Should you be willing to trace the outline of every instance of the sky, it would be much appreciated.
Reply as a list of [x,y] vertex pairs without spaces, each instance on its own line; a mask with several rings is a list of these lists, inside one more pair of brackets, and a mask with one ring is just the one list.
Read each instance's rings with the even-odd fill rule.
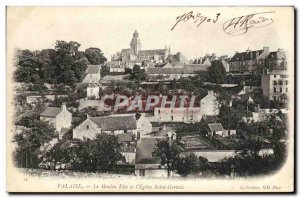
[[[232,56],[237,51],[241,52],[247,49],[256,50],[261,49],[265,46],[269,46],[271,51],[276,51],[279,47],[287,50],[291,50],[293,45],[293,27],[292,8],[288,7],[284,8],[274,7],[249,7],[247,8],[229,7],[146,7],[33,7],[9,7],[7,10],[7,42],[9,49],[18,48],[23,49],[38,50],[48,48],[54,48],[55,40],[76,41],[81,44],[80,50],[84,50],[90,47],[96,47],[101,49],[109,60],[111,55],[119,51],[124,48],[128,48],[134,31],[137,30],[142,44],[142,49],[162,49],[166,46],[171,48],[171,53],[181,52],[189,59],[205,56],[207,54],[216,53],[217,56],[226,55]],[[263,16],[274,18],[274,22],[267,26],[253,29],[249,29],[247,33],[236,36],[227,35],[223,30],[223,24],[230,19],[240,16],[267,11],[275,11],[275,13]],[[171,30],[178,17],[191,11],[195,14],[200,13],[208,18],[215,19],[217,13],[221,13],[216,23],[210,22],[204,22],[198,26],[191,18],[185,22],[179,22],[171,32]]]

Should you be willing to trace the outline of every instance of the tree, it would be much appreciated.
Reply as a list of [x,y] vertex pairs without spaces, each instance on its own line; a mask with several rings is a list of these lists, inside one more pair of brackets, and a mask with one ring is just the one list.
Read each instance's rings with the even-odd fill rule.
[[59,40],[56,41],[54,49],[42,49],[41,51],[19,50],[16,51],[16,65],[15,80],[19,82],[34,83],[41,83],[45,82],[52,83],[64,83],[70,85],[79,82],[81,82],[85,75],[86,68],[90,61],[96,64],[101,64],[106,61],[106,59],[100,49],[96,48],[90,48],[86,50],[86,52],[79,51],[80,43],[73,41],[68,42]]
[[197,158],[197,156],[194,156],[196,155],[192,153],[180,159],[176,167],[176,170],[178,174],[184,177],[185,177],[192,174],[193,176],[201,171],[206,170],[208,166],[208,160],[202,157]]
[[226,77],[226,71],[222,64],[222,62],[218,60],[215,60],[211,62],[211,66],[207,70],[209,78],[207,79],[212,80],[210,81],[218,84],[223,83]]
[[14,155],[15,162],[18,167],[29,168],[37,168],[40,161],[38,156],[40,153],[40,147],[51,140],[56,137],[55,129],[50,125],[46,122],[41,121],[37,119],[33,119],[32,117],[26,117],[21,120],[19,124],[23,124],[23,129],[21,133],[17,133],[14,137],[14,141],[18,145]]
[[98,65],[102,64],[107,61],[107,60],[102,51],[98,48],[91,47],[91,48],[86,49],[85,52],[87,58],[90,63],[90,64],[94,65]]
[[131,78],[134,80],[138,81],[139,84],[141,80],[145,80],[146,78],[145,70],[141,70],[140,66],[138,65],[134,65],[132,72]]
[[175,142],[171,143],[167,140],[162,140],[164,141],[160,141],[157,145],[157,149],[154,151],[155,155],[161,159],[161,165],[166,166],[167,168],[169,178],[171,171],[177,170],[176,169],[176,167],[178,163],[180,160],[179,155],[181,151],[181,148]]
[[122,161],[124,159],[119,150],[118,142],[116,136],[106,134],[98,134],[95,139],[91,140],[90,139],[86,139],[78,143],[77,147],[74,150],[75,154],[72,164],[73,169],[86,172],[107,172],[114,171],[116,167],[118,162]]
[[28,82],[33,82],[39,79],[39,71],[41,67],[41,64],[40,64],[36,55],[37,52],[32,52],[29,50],[18,50],[16,53],[16,57],[17,61],[16,65],[15,80],[18,82],[25,82],[30,83]]

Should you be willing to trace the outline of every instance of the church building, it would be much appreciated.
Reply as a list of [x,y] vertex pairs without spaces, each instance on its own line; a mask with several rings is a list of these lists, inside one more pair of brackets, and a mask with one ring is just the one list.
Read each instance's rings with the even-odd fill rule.
[[120,56],[121,62],[123,66],[130,67],[134,65],[134,64],[146,62],[161,63],[165,63],[167,59],[170,54],[170,47],[168,50],[166,47],[163,49],[143,50],[142,49],[142,44],[140,40],[139,35],[137,31],[136,30],[133,34],[132,40],[131,40],[129,49],[122,49]]

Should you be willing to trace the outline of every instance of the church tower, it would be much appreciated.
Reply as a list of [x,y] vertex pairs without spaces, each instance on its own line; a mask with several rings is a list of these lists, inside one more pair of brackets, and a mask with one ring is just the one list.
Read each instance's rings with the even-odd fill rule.
[[136,54],[134,55],[138,55],[138,54],[141,49],[141,45],[142,45],[137,31],[135,31],[132,38],[130,45],[130,49],[131,53]]

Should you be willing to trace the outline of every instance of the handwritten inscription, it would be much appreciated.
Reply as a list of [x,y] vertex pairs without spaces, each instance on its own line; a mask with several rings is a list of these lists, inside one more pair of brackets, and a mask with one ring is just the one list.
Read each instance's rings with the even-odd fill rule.
[[[251,29],[264,27],[270,25],[274,22],[274,20],[271,15],[276,12],[273,11],[271,12],[266,12],[254,13],[246,15],[236,17],[226,21],[223,25],[223,31],[227,34],[231,36],[236,36],[241,35],[246,33]],[[194,11],[190,11],[188,12],[177,17],[176,16],[176,21],[174,25],[172,26],[171,31],[175,29],[180,23],[186,23],[188,22],[196,24],[196,27],[199,27],[201,24],[206,23],[212,23],[214,24],[218,22],[220,17],[221,13],[215,13],[217,14],[213,17],[208,17],[199,12],[200,13],[195,13]]]
[[210,18],[201,14],[202,13],[195,13],[192,11],[189,12],[184,14],[177,17],[175,23],[171,29],[171,30],[175,30],[174,29],[179,23],[186,22],[190,21],[196,24],[197,28],[198,27],[205,22],[208,23],[216,23],[218,21],[220,14],[221,13],[217,13],[214,18]]
[[235,36],[247,33],[249,29],[264,27],[269,25],[273,23],[274,21],[274,19],[270,17],[265,16],[271,14],[275,12],[262,12],[260,13],[249,14],[247,15],[241,16],[231,19],[227,21],[223,24],[223,29],[226,34],[233,36]]

